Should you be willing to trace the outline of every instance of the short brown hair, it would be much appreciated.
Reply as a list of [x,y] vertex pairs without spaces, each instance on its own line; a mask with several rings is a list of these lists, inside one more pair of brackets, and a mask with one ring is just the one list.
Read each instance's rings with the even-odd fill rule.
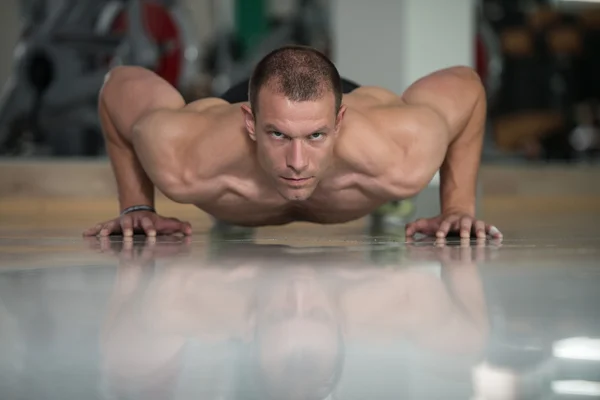
[[282,94],[292,101],[309,101],[319,99],[328,92],[333,91],[335,97],[336,111],[340,109],[342,98],[342,82],[338,71],[333,62],[322,53],[310,47],[295,45],[288,45],[275,50],[265,56],[256,66],[250,80],[248,98],[254,114],[258,112],[258,96],[261,88],[270,84],[277,92]]

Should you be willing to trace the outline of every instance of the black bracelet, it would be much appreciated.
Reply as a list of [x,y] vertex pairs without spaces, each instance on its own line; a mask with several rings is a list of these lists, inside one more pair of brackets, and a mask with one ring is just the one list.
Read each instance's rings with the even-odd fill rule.
[[139,211],[149,211],[155,213],[156,213],[156,211],[154,207],[146,205],[135,205],[137,206],[133,206],[129,207],[122,211],[120,215],[123,216],[129,213]]

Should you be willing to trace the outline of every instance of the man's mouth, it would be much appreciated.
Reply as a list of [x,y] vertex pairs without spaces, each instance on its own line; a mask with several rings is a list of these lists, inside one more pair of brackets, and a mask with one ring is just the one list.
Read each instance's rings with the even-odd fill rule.
[[294,185],[298,185],[307,182],[311,179],[313,179],[311,177],[305,178],[297,178],[281,177],[282,179],[288,183]]

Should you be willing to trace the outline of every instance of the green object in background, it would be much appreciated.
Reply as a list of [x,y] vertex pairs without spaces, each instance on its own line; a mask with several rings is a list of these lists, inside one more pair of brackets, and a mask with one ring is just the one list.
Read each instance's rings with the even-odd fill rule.
[[253,51],[256,46],[267,32],[268,28],[267,0],[235,0],[235,19],[237,35],[241,45],[243,53],[246,54]]

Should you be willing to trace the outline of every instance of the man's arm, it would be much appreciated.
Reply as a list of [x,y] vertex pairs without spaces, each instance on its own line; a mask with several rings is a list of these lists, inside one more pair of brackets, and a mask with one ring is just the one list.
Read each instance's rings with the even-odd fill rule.
[[[420,139],[421,145],[436,154],[445,149],[445,156],[440,168],[440,186],[441,218],[435,232],[439,237],[445,237],[450,230],[460,231],[461,237],[469,237],[473,227],[480,238],[487,233],[500,238],[500,233],[494,227],[487,225],[482,221],[475,221],[476,186],[484,134],[487,107],[485,91],[480,79],[475,71],[466,67],[455,67],[436,72],[416,82],[406,90],[402,97],[407,104],[426,108],[438,115],[447,127],[444,132],[423,132],[424,137]],[[411,235],[420,230],[429,231],[425,226],[432,221],[422,220],[407,228],[407,234]]]
[[[471,68],[457,67],[437,72],[418,81],[414,84],[403,94],[403,98],[406,103],[413,105],[425,106],[437,113],[447,125],[447,137],[441,138],[432,137],[431,140],[437,140],[439,145],[447,147],[445,158],[440,168],[441,186],[441,199],[442,213],[461,212],[471,215],[475,213],[475,198],[477,174],[479,169],[486,114],[486,99],[484,89],[477,74]],[[431,132],[436,136],[445,132]]]
[[[182,187],[183,167],[190,149],[200,127],[198,121],[204,119],[199,112],[191,112],[198,104],[187,105],[176,89],[163,79],[151,71],[137,67],[117,67],[109,73],[101,91],[99,101],[99,113],[108,153],[117,184],[120,211],[132,206],[154,206],[154,192],[155,186],[170,198],[176,197]],[[141,229],[148,235],[182,233],[191,235],[191,224],[172,218],[167,218],[149,211],[137,211],[98,224],[82,233],[86,236],[118,234],[129,236]],[[205,105],[219,99],[201,101]],[[188,163],[187,168],[194,167]]]
[[119,67],[111,71],[101,91],[99,102],[99,113],[108,153],[117,184],[120,210],[136,205],[154,206],[154,184],[140,162],[132,143],[134,127],[145,116],[157,110],[176,110],[184,107],[185,103],[181,95],[170,85],[152,72],[141,68],[133,67]]
[[[99,97],[99,116],[108,154],[117,185],[120,212],[132,206],[154,206],[154,184],[143,167],[133,146],[133,134],[135,125],[147,115],[158,110],[178,110],[185,106],[185,102],[175,88],[151,71],[138,67],[127,66],[113,69],[106,78]],[[151,211],[139,210],[95,225],[83,232],[83,236],[105,236],[121,233],[125,236],[131,236],[137,231],[142,231],[151,237],[159,233],[171,234],[181,232],[187,235],[191,234],[191,224],[172,218],[165,218]]]
[[118,186],[121,209],[134,205],[154,205],[154,186],[172,200],[184,203],[192,202],[198,195],[215,189],[215,181],[205,182],[223,171],[223,166],[231,164],[233,156],[239,158],[238,140],[231,140],[228,130],[223,128],[226,121],[236,120],[235,115],[240,122],[238,107],[224,107],[229,103],[216,98],[203,99],[186,105],[180,94],[168,83],[150,71],[134,67],[125,67],[113,72],[103,88],[100,109],[108,150]]

